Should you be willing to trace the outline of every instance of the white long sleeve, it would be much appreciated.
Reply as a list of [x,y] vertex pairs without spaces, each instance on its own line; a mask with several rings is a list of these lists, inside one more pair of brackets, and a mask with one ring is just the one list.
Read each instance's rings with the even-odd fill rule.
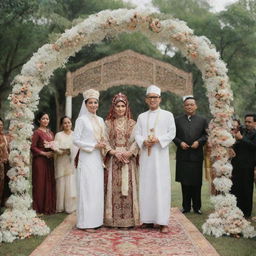
[[87,152],[91,152],[95,149],[95,145],[97,144],[96,140],[95,142],[91,141],[88,139],[88,141],[83,139],[84,135],[84,123],[85,121],[81,118],[79,118],[76,120],[74,133],[73,138],[73,143],[82,150],[86,151]]
[[146,137],[144,136],[143,135],[142,123],[141,116],[139,116],[135,127],[135,139],[140,149],[142,149],[144,141],[146,140]]
[[172,114],[170,112],[168,120],[167,118],[166,120],[167,126],[167,132],[162,135],[158,136],[158,139],[161,146],[163,148],[169,145],[174,138],[175,138],[176,134],[176,128],[174,118]]

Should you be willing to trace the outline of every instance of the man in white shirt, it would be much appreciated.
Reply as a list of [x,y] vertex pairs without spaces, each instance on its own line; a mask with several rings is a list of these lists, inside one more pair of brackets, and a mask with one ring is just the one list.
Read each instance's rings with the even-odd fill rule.
[[172,113],[161,109],[159,106],[161,101],[161,89],[153,84],[147,88],[146,97],[146,102],[149,106],[149,110],[139,115],[136,126],[135,137],[137,143],[140,148],[139,187],[139,197],[141,222],[143,223],[142,227],[152,227],[156,224],[160,225],[160,231],[167,234],[170,213],[171,195],[171,183],[169,159],[169,144],[175,138],[176,131],[174,119]]

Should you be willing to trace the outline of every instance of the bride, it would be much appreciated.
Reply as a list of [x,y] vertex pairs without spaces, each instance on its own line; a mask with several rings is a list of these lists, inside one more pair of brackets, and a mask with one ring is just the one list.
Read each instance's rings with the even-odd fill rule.
[[123,93],[119,93],[113,97],[111,109],[106,119],[107,132],[109,139],[109,143],[106,149],[108,152],[105,162],[106,166],[105,181],[105,208],[104,225],[112,227],[123,227],[125,228],[139,225],[139,212],[137,192],[137,170],[136,157],[138,153],[138,148],[133,133],[136,122],[131,119],[131,113],[127,97]]
[[96,115],[99,104],[99,92],[93,89],[89,89],[83,93],[84,100],[82,104],[79,116],[76,121],[73,139],[74,144],[79,148],[79,156],[77,168],[77,227],[81,229],[85,229],[86,231],[93,232],[95,228],[100,227],[103,223],[104,202],[103,173],[103,163],[101,151],[105,148],[104,138],[105,128],[104,122],[102,118]]

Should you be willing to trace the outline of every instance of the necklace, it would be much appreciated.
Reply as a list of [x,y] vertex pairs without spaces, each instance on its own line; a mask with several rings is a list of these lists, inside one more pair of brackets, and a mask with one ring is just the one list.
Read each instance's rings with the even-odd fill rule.
[[50,130],[47,128],[44,129],[44,128],[39,127],[39,130],[43,131],[46,135],[50,135],[51,136]]
[[48,130],[49,129],[45,128],[39,127],[40,130],[46,133]]
[[117,124],[117,126],[121,127],[121,125],[122,127],[125,122],[125,118],[124,117],[120,117],[120,118],[115,119]]

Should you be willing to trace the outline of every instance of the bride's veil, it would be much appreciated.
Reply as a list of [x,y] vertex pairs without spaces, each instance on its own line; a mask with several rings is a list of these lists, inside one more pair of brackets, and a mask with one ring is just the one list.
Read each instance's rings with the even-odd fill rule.
[[78,117],[80,117],[84,115],[88,115],[89,113],[89,112],[86,106],[85,101],[84,99],[82,102],[82,103]]

